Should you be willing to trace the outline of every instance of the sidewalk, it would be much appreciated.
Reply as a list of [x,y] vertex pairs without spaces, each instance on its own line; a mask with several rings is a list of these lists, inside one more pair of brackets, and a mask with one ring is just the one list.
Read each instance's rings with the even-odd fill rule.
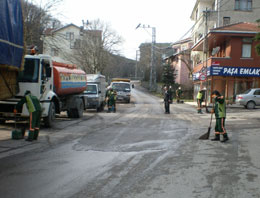
[[[226,108],[242,108],[244,107],[238,104],[231,104],[233,105],[230,104],[226,106],[228,107]],[[186,104],[197,107],[197,102],[183,102]],[[212,104],[209,104],[208,107],[212,108]]]

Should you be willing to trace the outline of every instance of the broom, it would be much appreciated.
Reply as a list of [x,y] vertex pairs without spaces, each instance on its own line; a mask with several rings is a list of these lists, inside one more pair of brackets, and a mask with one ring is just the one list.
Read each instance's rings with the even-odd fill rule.
[[[208,131],[204,134],[199,137],[200,140],[208,140],[210,135],[212,121],[213,115],[213,111],[211,114],[210,124],[208,128]],[[213,108],[214,110],[214,105]]]

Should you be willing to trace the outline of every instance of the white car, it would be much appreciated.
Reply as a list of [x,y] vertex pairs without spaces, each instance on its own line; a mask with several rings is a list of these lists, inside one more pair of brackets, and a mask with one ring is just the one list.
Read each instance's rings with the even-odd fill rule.
[[256,107],[254,106],[259,106],[260,104],[260,88],[253,88],[251,89],[250,89],[243,93],[236,96],[236,103],[238,103],[248,109],[253,109]]

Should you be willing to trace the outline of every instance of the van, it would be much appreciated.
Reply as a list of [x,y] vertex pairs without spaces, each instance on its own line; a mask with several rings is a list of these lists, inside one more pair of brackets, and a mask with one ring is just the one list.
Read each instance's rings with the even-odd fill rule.
[[84,92],[84,96],[85,94],[87,97],[87,109],[95,109],[98,111],[96,112],[102,111],[104,110],[105,104],[106,85],[106,83],[105,76],[104,76],[100,74],[87,74],[87,88]]

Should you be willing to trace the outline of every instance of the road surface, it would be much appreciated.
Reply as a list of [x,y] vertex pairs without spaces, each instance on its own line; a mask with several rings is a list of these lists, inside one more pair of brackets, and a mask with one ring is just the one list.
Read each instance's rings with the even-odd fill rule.
[[12,140],[0,142],[0,148],[8,147],[7,142],[15,144],[22,144],[17,149],[3,150],[0,154],[0,197],[7,198],[117,198],[186,198],[190,197],[199,198],[241,198],[260,197],[259,185],[260,181],[259,138],[259,120],[256,116],[260,113],[258,109],[248,114],[248,110],[238,109],[229,109],[227,127],[231,141],[224,143],[198,140],[198,137],[207,131],[210,115],[206,114],[198,115],[195,108],[186,104],[172,104],[170,115],[164,113],[162,100],[138,89],[133,89],[133,101],[129,104],[117,104],[117,113],[98,113],[90,111],[86,112],[84,118],[77,120],[71,120],[64,117],[59,118],[53,129],[42,129],[39,141],[30,143],[20,139],[14,143]]

